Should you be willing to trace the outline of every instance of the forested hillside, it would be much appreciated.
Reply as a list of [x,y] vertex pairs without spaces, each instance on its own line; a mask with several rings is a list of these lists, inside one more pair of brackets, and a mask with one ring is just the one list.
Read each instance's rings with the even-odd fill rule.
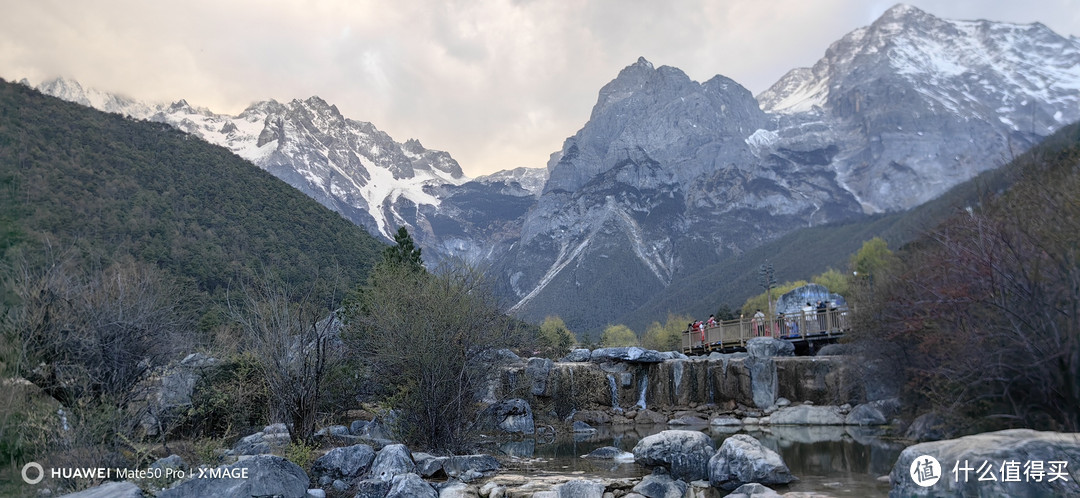
[[897,381],[906,406],[915,413],[933,413],[949,434],[1015,427],[1074,432],[1080,429],[1080,269],[1080,126],[1073,125],[1063,129],[1010,166],[1017,181],[1005,191],[987,197],[982,204],[948,218],[897,252],[896,263],[867,282],[871,287],[860,296],[854,338],[859,351],[884,371],[877,374]]
[[164,124],[131,120],[46,96],[23,86],[0,81],[0,218],[1,248],[10,259],[21,246],[20,256],[40,262],[48,247],[89,264],[102,266],[130,254],[135,260],[156,265],[202,296],[219,296],[235,280],[247,275],[275,272],[288,286],[303,287],[317,277],[341,279],[349,288],[363,279],[382,246],[363,230],[298,191],[223,148],[209,144]]

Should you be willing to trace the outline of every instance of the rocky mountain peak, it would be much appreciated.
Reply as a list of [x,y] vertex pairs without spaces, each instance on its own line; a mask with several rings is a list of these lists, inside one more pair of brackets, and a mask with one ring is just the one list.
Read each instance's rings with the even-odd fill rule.
[[923,22],[929,20],[936,20],[937,18],[913,6],[907,4],[899,3],[884,12],[873,24],[907,24]]
[[426,150],[423,146],[420,141],[414,138],[410,138],[404,142],[403,147],[404,150],[413,154],[421,154]]

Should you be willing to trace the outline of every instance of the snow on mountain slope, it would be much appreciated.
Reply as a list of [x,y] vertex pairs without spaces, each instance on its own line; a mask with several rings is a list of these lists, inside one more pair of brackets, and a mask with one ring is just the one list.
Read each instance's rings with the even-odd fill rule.
[[102,110],[169,124],[181,130],[228,149],[279,177],[376,234],[391,240],[396,228],[414,218],[416,213],[400,213],[397,207],[403,204],[439,207],[441,200],[426,191],[431,187],[447,184],[458,185],[468,181],[457,162],[445,152],[426,149],[415,139],[400,144],[370,123],[346,119],[336,108],[317,97],[282,104],[272,100],[254,103],[237,116],[214,113],[204,108],[192,107],[184,99],[171,104],[148,105],[122,97],[84,88],[75,81],[58,78],[40,84],[37,89],[47,94]]
[[1002,163],[1006,155],[1026,149],[1061,126],[1080,119],[1080,39],[1060,36],[1039,23],[1025,25],[984,21],[943,20],[911,6],[897,4],[869,26],[857,29],[831,45],[814,67],[794,69],[756,98],[778,125],[776,147],[798,149],[831,143],[839,148],[832,165],[841,183],[859,199],[867,213],[906,209],[933,199],[955,184]]

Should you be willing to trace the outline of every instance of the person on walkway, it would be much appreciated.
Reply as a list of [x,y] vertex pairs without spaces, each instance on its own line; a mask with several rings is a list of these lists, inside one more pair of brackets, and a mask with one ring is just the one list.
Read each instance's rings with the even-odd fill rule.
[[752,323],[755,327],[757,336],[761,336],[764,335],[765,327],[765,316],[763,312],[758,308],[753,316]]
[[802,309],[803,315],[803,322],[805,326],[804,334],[809,334],[814,332],[813,325],[811,321],[813,317],[814,309],[809,300]]
[[828,332],[827,324],[827,320],[826,316],[827,306],[823,301],[817,301],[817,317],[819,325],[819,329],[824,332]]

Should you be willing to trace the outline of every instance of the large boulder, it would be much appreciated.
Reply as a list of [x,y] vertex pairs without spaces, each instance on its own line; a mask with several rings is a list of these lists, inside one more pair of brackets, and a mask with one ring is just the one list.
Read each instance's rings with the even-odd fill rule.
[[674,479],[665,472],[655,472],[644,477],[638,484],[633,487],[632,491],[648,498],[683,498],[689,486],[686,481]]
[[335,479],[350,480],[364,474],[375,459],[375,452],[371,446],[364,444],[360,444],[346,447],[334,448],[313,462],[311,470],[313,475],[317,478],[325,476]]
[[604,484],[596,481],[578,479],[569,481],[558,485],[555,488],[559,498],[603,498],[606,487]]
[[559,360],[561,362],[586,362],[590,360],[591,356],[591,351],[588,349],[573,349],[570,353]]
[[227,454],[231,456],[258,455],[268,454],[282,451],[292,442],[286,425],[282,423],[276,423],[265,427],[263,430],[240,439]]
[[548,380],[553,364],[552,360],[544,358],[530,358],[527,363],[525,369],[526,376],[529,380],[531,387],[531,394],[534,396],[545,396],[549,395],[547,387],[548,385]]
[[845,425],[869,426],[876,425],[885,425],[889,423],[891,418],[899,411],[899,401],[894,398],[884,400],[880,400],[857,405],[850,410],[845,419]]
[[703,431],[667,430],[641,439],[632,451],[637,463],[647,467],[664,467],[677,479],[689,481],[707,478],[709,460],[715,451],[711,440]]
[[752,401],[757,408],[765,409],[774,405],[778,397],[779,389],[776,364],[773,358],[752,356],[746,358],[743,363],[749,374]]
[[500,464],[495,458],[490,455],[482,454],[476,454],[472,455],[464,455],[448,457],[442,466],[445,473],[450,477],[459,479],[465,481],[469,481],[473,478],[479,476],[489,475],[495,472],[500,468]]
[[796,406],[791,406],[779,409],[770,416],[771,425],[844,425],[845,418],[839,407],[833,406],[801,405]]
[[592,451],[588,454],[583,456],[582,458],[608,460],[614,460],[620,462],[630,462],[634,461],[634,456],[631,452],[626,452],[614,446],[606,446]]
[[730,494],[725,498],[778,498],[782,496],[774,490],[758,483],[749,483],[738,487]]
[[916,441],[935,441],[945,439],[955,434],[955,430],[941,417],[932,411],[918,416],[910,425],[905,433],[905,439]]
[[536,430],[532,410],[528,402],[522,399],[511,399],[490,405],[478,417],[478,429],[483,430],[499,430],[510,433],[533,434]]
[[391,486],[391,482],[384,481],[380,479],[366,479],[353,482],[352,490],[356,493],[352,498],[383,498],[389,493]]
[[[890,497],[946,496],[1021,497],[1064,496],[1080,496],[1080,472],[1075,467],[1080,460],[1080,434],[1072,433],[1041,432],[1027,429],[1014,429],[967,436],[955,439],[916,444],[903,450],[897,460],[890,475],[892,487]],[[916,470],[922,480],[926,462],[925,455],[937,460],[941,472],[933,472],[939,478],[936,483],[925,487],[918,484],[911,470]],[[1024,471],[1029,462],[1042,462],[1043,473],[1037,481],[1031,471]],[[1057,466],[1052,462],[1069,462]],[[920,463],[913,466],[917,458]],[[985,465],[987,470],[980,469]]]
[[309,482],[308,475],[297,465],[280,457],[269,455],[261,455],[245,459],[231,465],[208,470],[198,469],[194,471],[193,477],[159,494],[158,498],[176,498],[227,497],[278,496],[284,498],[301,498],[306,496]]
[[383,480],[388,482],[393,480],[395,476],[411,473],[415,473],[416,467],[410,452],[406,446],[402,444],[392,444],[384,447],[379,451],[372,462],[368,475],[370,478]]
[[780,455],[764,446],[754,437],[742,434],[736,434],[725,439],[721,447],[708,462],[709,481],[715,487],[727,490],[733,490],[746,483],[785,484],[795,480]]
[[140,425],[147,435],[154,436],[159,434],[160,430],[191,404],[196,385],[209,368],[219,365],[220,361],[200,353],[192,353],[176,364],[165,368],[156,370],[135,389],[142,401],[135,404],[145,407],[141,416]]
[[391,483],[391,487],[385,498],[438,498],[438,492],[430,484],[414,473],[406,473],[393,476]]
[[609,362],[614,361],[632,363],[659,363],[664,361],[664,357],[659,352],[652,350],[648,350],[637,347],[613,347],[611,348],[601,348],[592,351],[590,360],[594,362]]
[[770,337],[755,337],[746,342],[746,350],[750,357],[757,358],[768,358],[780,356],[794,356],[794,345],[790,342],[783,340]]

